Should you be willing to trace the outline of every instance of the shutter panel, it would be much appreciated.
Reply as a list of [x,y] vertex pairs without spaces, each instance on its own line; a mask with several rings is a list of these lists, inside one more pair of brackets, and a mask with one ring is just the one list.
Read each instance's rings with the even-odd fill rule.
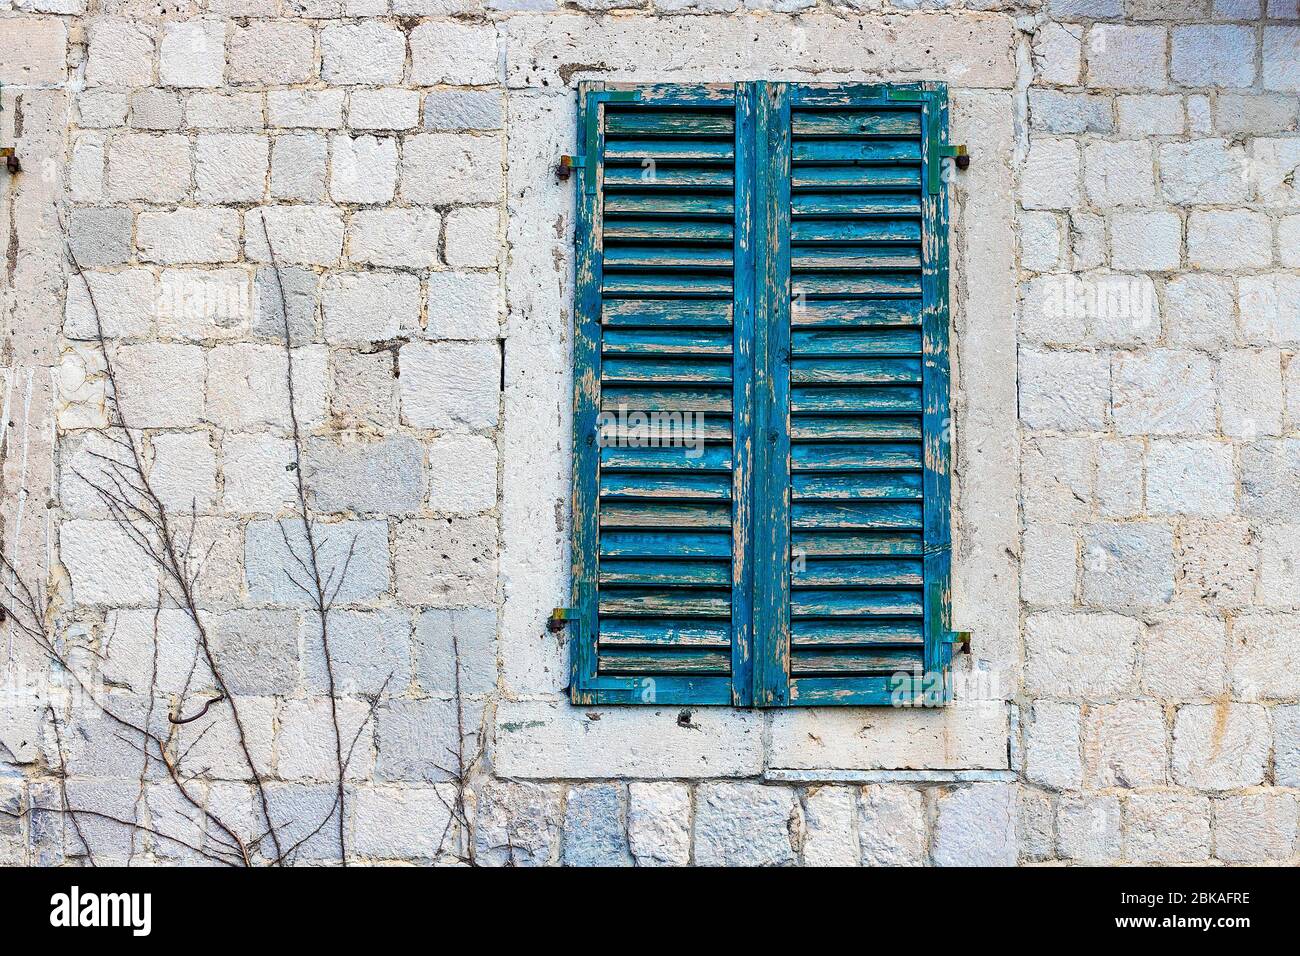
[[580,183],[576,334],[577,390],[574,576],[578,605],[572,693],[576,702],[748,703],[750,692],[747,546],[747,475],[752,333],[746,281],[736,282],[736,262],[749,256],[746,216],[749,177],[738,174],[737,127],[747,123],[732,87],[659,86],[613,91],[591,83],[580,87],[580,121],[586,152]]
[[789,701],[795,704],[911,702],[922,692],[930,704],[946,699],[948,595],[947,319],[946,212],[937,148],[946,115],[942,92],[915,87],[793,87],[789,93],[790,133],[788,190],[790,307],[781,333],[788,336],[788,415],[788,520],[791,562],[788,617],[778,623],[778,644],[788,639]]
[[[939,85],[811,87],[761,82],[722,86],[579,87],[579,126],[584,152],[579,177],[575,334],[575,449],[572,694],[575,703],[786,705],[940,703],[949,699],[949,512],[946,201],[938,166],[947,97]],[[698,453],[687,453],[680,440],[702,438]]]

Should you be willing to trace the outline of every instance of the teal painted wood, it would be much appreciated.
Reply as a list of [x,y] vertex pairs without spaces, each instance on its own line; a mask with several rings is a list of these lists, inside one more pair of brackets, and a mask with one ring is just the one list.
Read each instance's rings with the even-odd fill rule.
[[578,298],[575,321],[575,599],[578,608],[571,696],[576,703],[748,704],[752,633],[746,514],[753,508],[744,445],[752,420],[752,305],[744,280],[753,245],[745,220],[752,186],[737,139],[738,122],[735,87],[674,86],[632,87],[592,84],[580,88],[580,128],[586,151],[578,215]]
[[735,87],[735,208],[734,263],[733,352],[734,362],[733,403],[733,540],[732,565],[733,579],[732,642],[733,705],[750,706],[754,699],[755,621],[754,614],[755,499],[754,492],[755,325],[756,291],[755,247],[756,240],[754,208],[756,163],[758,155],[757,126],[758,92],[754,83],[738,83]]
[[[950,500],[947,199],[938,166],[947,106],[942,84],[788,85],[758,82],[727,85],[582,86],[579,127],[589,148],[578,208],[579,241],[575,349],[574,702],[728,704],[741,706],[932,705],[950,700]],[[705,415],[708,446],[689,460],[669,449],[587,445],[598,412],[630,408]],[[600,437],[625,438],[630,426],[621,422]]]
[[791,153],[789,84],[759,82],[755,84],[757,149],[755,223],[759,244],[756,251],[757,311],[755,322],[756,404],[754,605],[755,629],[754,702],[760,706],[783,706],[789,699],[790,620],[790,441],[789,428],[790,388],[790,173]]
[[929,704],[946,704],[952,697],[951,668],[951,504],[952,433],[950,413],[948,199],[947,187],[940,177],[939,141],[948,128],[947,90],[944,84],[928,84],[924,106],[927,128],[931,130],[926,157],[926,182],[939,182],[939,189],[926,192],[923,252],[924,421],[925,441],[925,633],[925,670],[928,678]]
[[[595,645],[597,632],[598,510],[599,451],[597,444],[600,381],[601,249],[600,205],[594,192],[585,189],[585,180],[577,189],[574,339],[574,461],[572,567],[572,601],[577,614],[569,621],[571,694],[574,703],[593,703],[586,694],[596,674]],[[590,109],[596,106],[589,94],[601,90],[602,83],[580,83],[578,90],[578,140],[585,143]],[[588,143],[584,174],[593,173],[599,158]]]
[[925,691],[946,686],[946,662],[933,654],[940,629],[928,608],[940,606],[947,589],[943,556],[929,548],[949,519],[946,501],[938,505],[942,459],[933,446],[946,440],[946,304],[939,303],[939,272],[946,284],[946,244],[937,231],[942,198],[927,189],[938,141],[929,106],[936,93],[927,83],[894,86],[796,87],[792,93],[791,256],[793,359],[790,366],[792,447],[788,517],[794,538],[795,573],[789,603],[793,639],[788,668],[791,705],[934,703]]

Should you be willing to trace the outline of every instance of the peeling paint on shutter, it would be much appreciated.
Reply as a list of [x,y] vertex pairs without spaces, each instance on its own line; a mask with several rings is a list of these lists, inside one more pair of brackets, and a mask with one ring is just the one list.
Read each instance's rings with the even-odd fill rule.
[[[898,703],[927,692],[927,704],[948,700],[948,535],[946,198],[933,170],[946,109],[943,91],[922,85],[817,87],[759,82],[726,86],[581,87],[579,113],[585,146],[579,202],[575,375],[575,482],[573,699],[577,702],[784,704]],[[642,443],[634,415],[658,416],[678,431],[676,447]],[[696,454],[679,441],[702,437],[706,440]]]
[[[946,301],[939,302],[939,282],[947,283],[943,195],[928,190],[929,165],[938,163],[929,134],[943,123],[943,100],[936,92],[869,87],[795,88],[791,93],[789,383],[791,585],[789,611],[791,703],[812,704],[911,700],[928,668],[927,644],[942,636],[947,574],[932,560],[930,577],[945,578],[941,590],[927,588],[927,553],[947,547],[947,507],[937,499],[947,493],[946,445],[941,434],[947,416]],[[945,683],[940,676],[935,687],[941,700]]]
[[[582,201],[579,263],[580,411],[599,405],[599,421],[579,421],[580,494],[574,499],[585,553],[574,555],[583,646],[574,675],[574,699],[589,702],[748,703],[748,583],[743,562],[748,496],[743,458],[747,430],[750,327],[746,312],[738,318],[735,260],[748,254],[747,238],[736,214],[748,206],[748,178],[737,174],[737,108],[733,87],[659,87],[637,90],[635,100],[608,101],[599,86],[583,86],[582,122],[589,130],[585,173],[597,188]],[[595,449],[581,446],[595,435]]]

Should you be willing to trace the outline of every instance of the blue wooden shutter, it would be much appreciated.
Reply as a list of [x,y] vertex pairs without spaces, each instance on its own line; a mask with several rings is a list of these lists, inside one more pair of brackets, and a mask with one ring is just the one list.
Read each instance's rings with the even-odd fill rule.
[[938,156],[947,105],[942,88],[862,86],[827,88],[793,86],[780,107],[789,114],[789,158],[775,160],[785,172],[781,228],[789,230],[789,247],[774,250],[778,269],[788,274],[789,308],[775,326],[773,372],[789,383],[785,415],[775,415],[778,448],[787,455],[774,478],[786,483],[772,519],[788,529],[791,563],[782,615],[758,631],[765,636],[770,671],[787,671],[788,685],[775,681],[764,687],[760,702],[800,704],[944,702],[949,695],[949,509],[946,202]]
[[[925,85],[812,87],[760,82],[725,86],[580,87],[579,239],[575,327],[575,504],[572,693],[576,703],[866,704],[948,699],[948,446],[946,201],[938,174],[940,134],[947,117],[943,90]],[[698,454],[628,441],[628,415],[703,415],[704,446]]]
[[[579,124],[585,151],[579,182],[576,336],[575,621],[572,691],[575,702],[750,703],[750,614],[748,447],[751,377],[750,239],[746,230],[750,178],[736,149],[750,122],[732,87],[659,86],[617,91],[586,83],[580,87]],[[660,426],[638,434],[639,416],[656,416]],[[680,420],[683,442],[664,444]]]

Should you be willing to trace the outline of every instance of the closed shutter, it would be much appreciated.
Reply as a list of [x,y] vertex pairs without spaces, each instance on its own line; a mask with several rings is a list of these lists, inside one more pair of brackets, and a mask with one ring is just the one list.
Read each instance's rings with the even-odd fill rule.
[[659,87],[628,92],[583,86],[579,113],[586,146],[579,207],[577,426],[579,487],[592,492],[577,501],[575,562],[581,635],[575,655],[575,697],[597,701],[749,703],[748,585],[744,563],[748,478],[736,418],[749,410],[751,327],[745,305],[737,322],[736,248],[749,240],[737,226],[736,209],[748,207],[746,177],[737,193],[737,102],[733,88]]
[[[932,373],[930,403],[937,413],[927,417],[925,325],[928,297],[935,322],[948,318],[937,309],[938,247],[924,242],[937,236],[939,195],[927,189],[927,131],[942,122],[942,103],[925,94],[893,99],[888,89],[790,89],[790,307],[788,315],[790,400],[788,404],[791,561],[789,687],[792,701],[817,703],[862,699],[905,688],[926,672],[926,552],[946,546],[946,515],[939,515],[943,419],[947,414],[947,396]],[[933,440],[927,475],[927,437]]]
[[[946,106],[941,88],[867,86],[819,87],[759,82],[728,87],[645,87],[629,91],[584,87],[580,110],[586,148],[579,207],[574,591],[578,604],[573,691],[576,702],[728,703],[764,706],[947,701],[949,693],[946,205],[937,162]],[[637,412],[683,426],[697,449],[636,443]]]

